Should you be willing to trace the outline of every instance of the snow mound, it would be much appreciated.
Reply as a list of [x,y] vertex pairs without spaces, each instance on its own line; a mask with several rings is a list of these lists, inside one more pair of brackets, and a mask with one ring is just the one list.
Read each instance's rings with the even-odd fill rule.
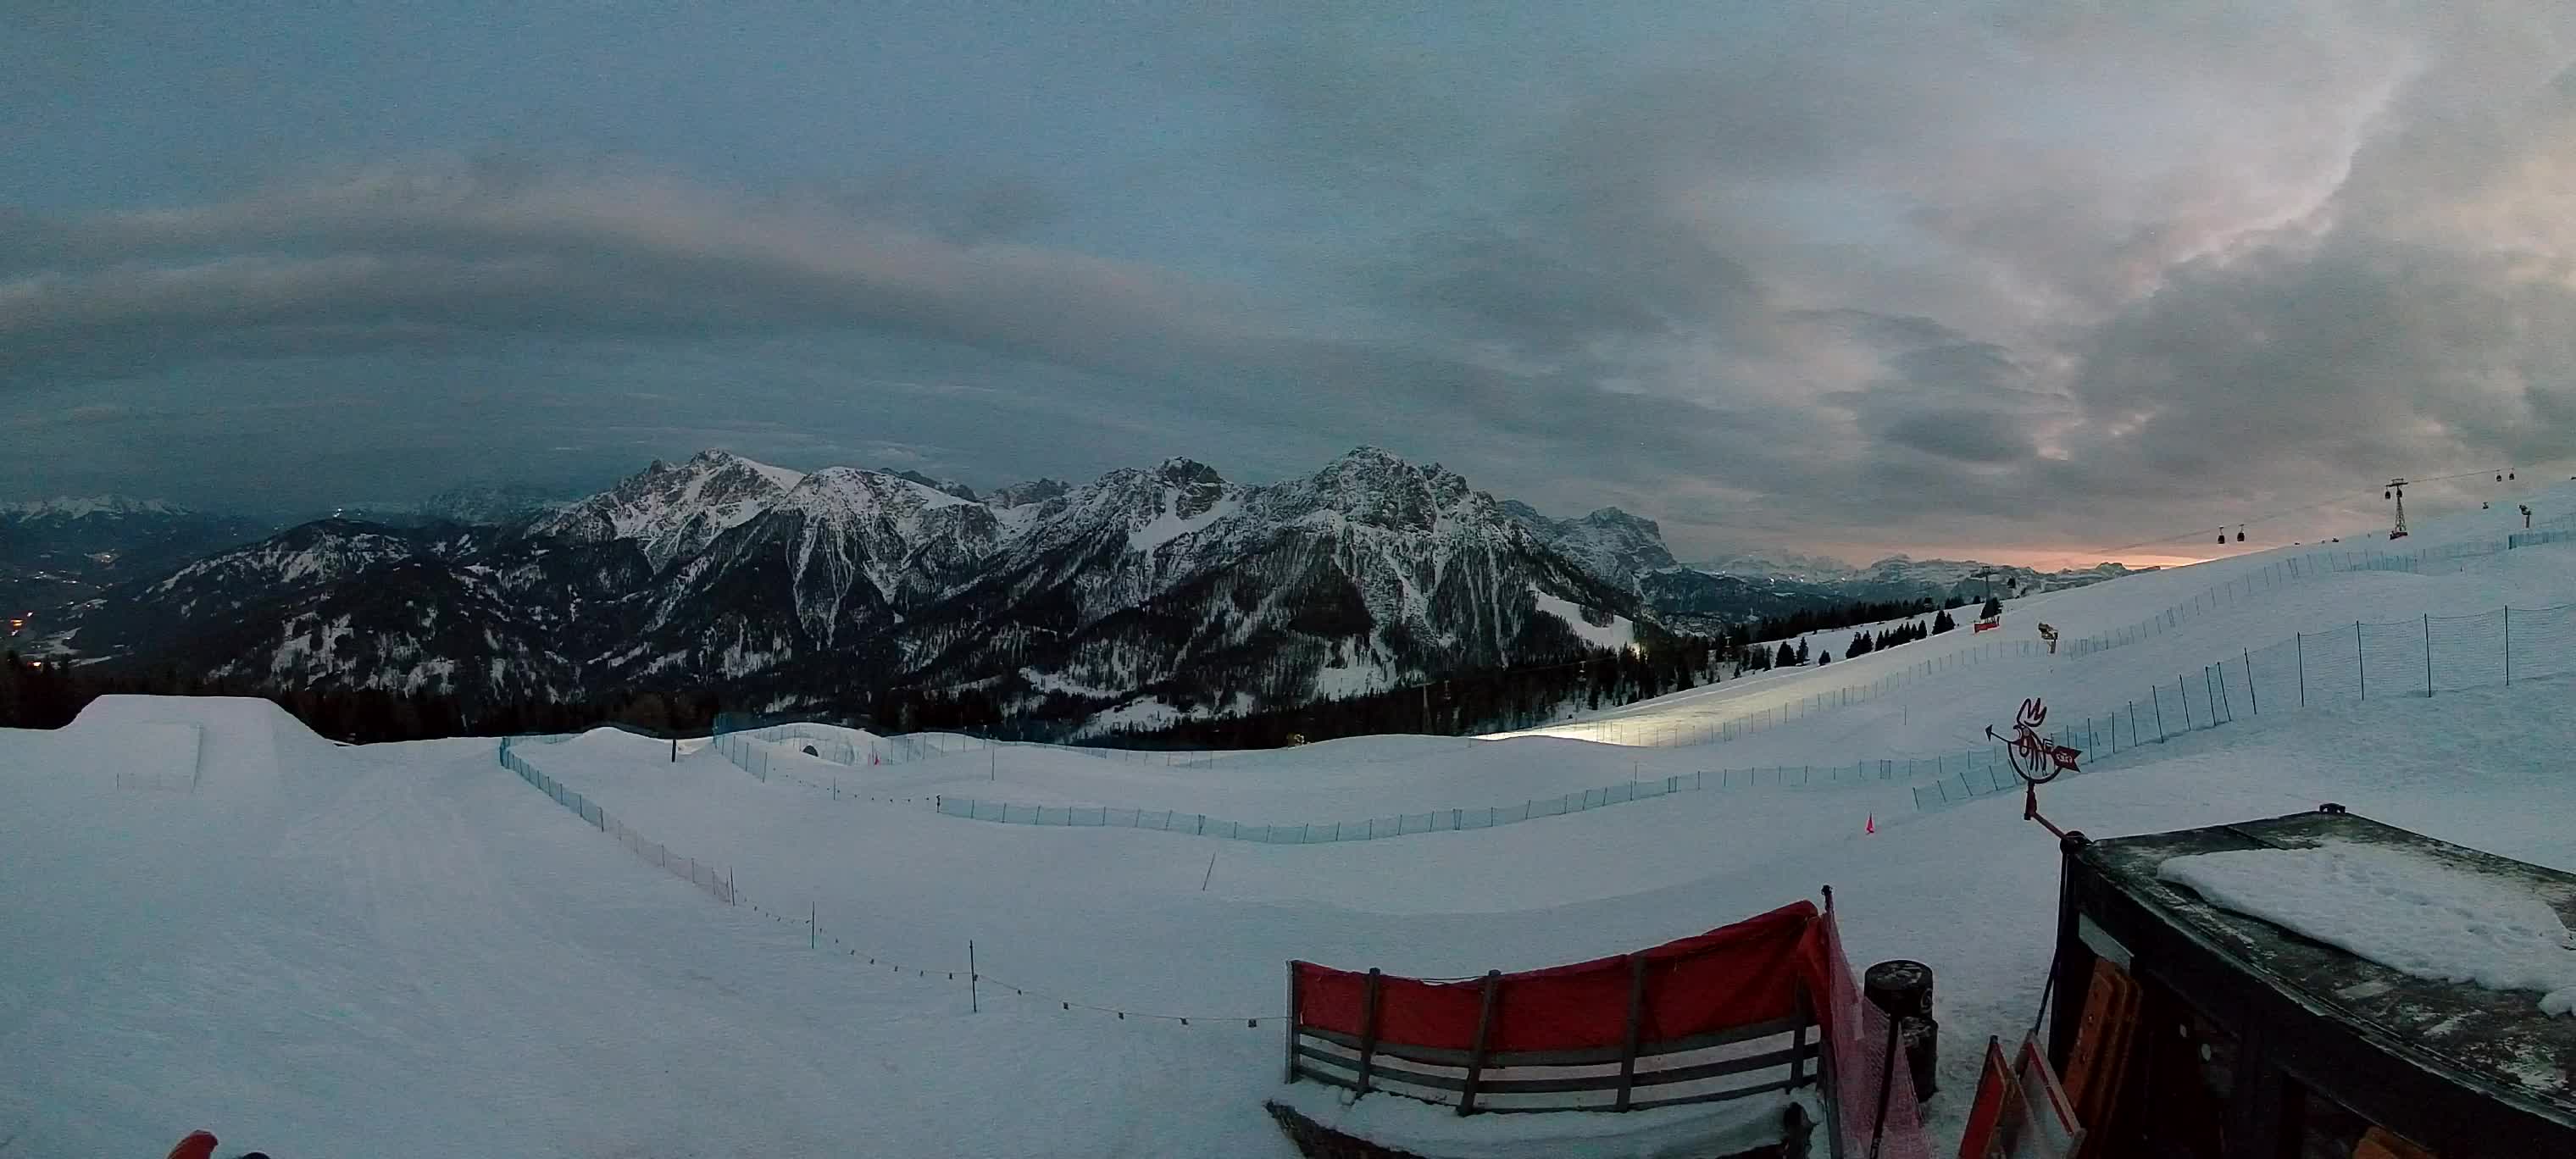
[[641,757],[668,753],[671,742],[608,726],[598,726],[561,742],[563,750],[611,756]]
[[2576,940],[2548,904],[2527,890],[2420,855],[2372,847],[2332,844],[2312,848],[2244,850],[2176,857],[2161,863],[2159,877],[2191,888],[2219,906],[2253,916],[2418,978],[2474,983],[2496,990],[2542,990],[2541,1009],[2552,1016],[2576,1009]]
[[[181,758],[182,733],[195,732],[199,791],[274,792],[284,775],[328,772],[343,763],[339,749],[274,703],[260,698],[228,697],[169,698],[119,694],[94,699],[62,732],[69,767],[104,779],[119,773],[160,773]],[[127,765],[128,761],[146,761],[150,767]]]

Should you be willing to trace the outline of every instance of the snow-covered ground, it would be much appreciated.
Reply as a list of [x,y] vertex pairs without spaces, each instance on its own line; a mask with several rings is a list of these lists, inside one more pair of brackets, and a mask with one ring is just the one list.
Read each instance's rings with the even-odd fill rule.
[[[1187,766],[1009,745],[881,766],[843,765],[773,745],[765,783],[709,750],[600,731],[519,754],[674,851],[729,868],[745,904],[727,907],[635,857],[497,765],[487,740],[337,749],[261,701],[108,698],[60,733],[0,732],[0,952],[0,1154],[153,1155],[194,1126],[282,1155],[405,1153],[604,1156],[1292,1154],[1259,1105],[1277,1093],[1286,959],[1448,977],[1587,959],[1690,934],[1832,887],[1853,959],[1918,958],[1937,971],[1943,1090],[1930,1104],[1937,1152],[1953,1146],[1984,1038],[2018,1039],[2032,1020],[2055,926],[2056,845],[2004,798],[1918,815],[1903,783],[1696,792],[1505,827],[1336,845],[1257,845],[1138,830],[997,825],[936,815],[925,794],[1178,809],[1282,821],[1497,804],[1640,777],[1769,763],[1840,763],[1960,745],[2034,693],[2079,713],[2258,643],[2354,621],[2576,602],[2576,546],[2478,557],[2442,574],[2340,573],[2229,604],[2171,633],[2089,655],[1993,658],[1716,745],[1646,749],[1564,738],[1361,738]],[[2576,681],[2548,680],[2262,715],[2131,751],[2044,791],[2050,816],[2100,837],[2194,826],[2342,803],[2361,814],[2507,856],[2576,871],[2566,775],[2576,718],[2560,710]],[[2257,555],[2035,597],[2007,612],[2007,633],[2045,617],[2073,636],[2143,618],[2264,561]],[[1783,704],[1983,641],[1961,632],[1825,668],[1775,673],[1621,710],[1642,719]],[[130,788],[137,770],[167,786],[186,746],[132,742],[198,726],[193,791]],[[2418,530],[2425,545],[2487,534],[2473,514]],[[984,980],[968,1012],[968,942]]]

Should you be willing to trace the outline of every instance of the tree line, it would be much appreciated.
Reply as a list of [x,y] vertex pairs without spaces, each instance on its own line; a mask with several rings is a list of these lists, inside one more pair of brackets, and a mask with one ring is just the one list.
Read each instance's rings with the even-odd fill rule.
[[[1927,599],[1900,603],[1858,603],[1758,619],[1711,637],[1677,635],[1640,622],[1632,647],[1587,649],[1577,658],[1454,673],[1426,683],[1249,713],[1116,728],[1091,742],[1135,748],[1255,748],[1358,735],[1393,733],[1460,735],[1533,727],[1573,711],[1614,707],[1775,667],[1831,662],[1831,651],[1811,653],[1804,639],[1767,648],[1756,642],[1931,612],[1933,619],[1854,635],[1845,658],[1954,629],[1949,610]],[[662,736],[707,735],[726,703],[717,692],[679,688],[638,690],[611,699],[491,701],[432,691],[279,689],[250,680],[193,678],[170,669],[112,671],[23,658],[12,650],[0,665],[0,727],[50,729],[66,725],[102,694],[268,698],[321,736],[357,744],[456,737],[570,733],[606,725]],[[941,731],[1040,741],[1065,739],[1089,714],[1021,711],[985,686],[952,689],[895,688],[872,692],[845,715],[819,709],[799,718],[833,717],[884,732]]]
[[1265,748],[1353,736],[1387,734],[1467,735],[1543,725],[1572,709],[1612,707],[1716,682],[1728,657],[1722,640],[1667,635],[1640,624],[1637,647],[1591,649],[1584,659],[1458,673],[1433,681],[1380,691],[1329,698],[1294,707],[1246,714],[1113,729],[1100,739],[1107,747],[1205,749]]

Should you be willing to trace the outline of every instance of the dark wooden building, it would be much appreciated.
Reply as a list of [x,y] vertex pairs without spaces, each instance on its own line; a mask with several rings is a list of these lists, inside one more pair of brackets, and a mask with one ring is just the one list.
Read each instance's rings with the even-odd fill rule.
[[2093,841],[2071,833],[2066,841],[2049,1052],[2057,1068],[2109,1076],[2087,1157],[2173,1159],[2318,1159],[2427,1153],[2446,1159],[2576,1158],[2576,1095],[2568,1069],[2576,1060],[2576,1020],[2542,1014],[2539,994],[2420,979],[2214,904],[2157,874],[2170,857],[2235,850],[2371,844],[2414,853],[2527,889],[2568,920],[2576,919],[2576,876],[2464,848],[2328,807],[2318,811],[2206,828]]

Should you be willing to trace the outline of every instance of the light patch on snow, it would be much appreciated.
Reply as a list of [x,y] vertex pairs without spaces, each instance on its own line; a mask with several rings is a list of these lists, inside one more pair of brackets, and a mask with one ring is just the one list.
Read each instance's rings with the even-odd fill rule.
[[1184,518],[1171,509],[1168,494],[1164,506],[1155,519],[1130,533],[1130,544],[1136,551],[1149,553],[1165,543],[1215,524],[1233,515],[1241,507],[1238,499],[1232,496],[1219,500],[1198,515]]
[[1370,693],[1391,687],[1394,682],[1390,672],[1365,657],[1360,657],[1358,662],[1341,666],[1325,666],[1318,669],[1315,677],[1314,696],[1324,699],[1347,697]]
[[792,489],[804,480],[804,473],[763,463],[736,455],[736,460],[763,476],[783,490]]
[[2543,1012],[2563,1015],[2576,1005],[2576,940],[2547,903],[2524,888],[2429,857],[2383,848],[2331,843],[2314,848],[2241,850],[2170,858],[2159,867],[2159,877],[2189,887],[2217,905],[2264,920],[2412,976],[2451,982],[2473,982],[2492,989],[2541,991]]
[[1069,678],[1060,674],[1031,667],[1024,667],[1018,672],[1039,694],[1058,693],[1087,698],[1104,698],[1122,695],[1130,690],[1089,685]]
[[1626,648],[1633,644],[1635,636],[1633,623],[1625,617],[1613,616],[1608,627],[1596,626],[1585,621],[1580,606],[1532,587],[1532,592],[1538,611],[1558,617],[1581,638],[1599,647],[1615,649]]

